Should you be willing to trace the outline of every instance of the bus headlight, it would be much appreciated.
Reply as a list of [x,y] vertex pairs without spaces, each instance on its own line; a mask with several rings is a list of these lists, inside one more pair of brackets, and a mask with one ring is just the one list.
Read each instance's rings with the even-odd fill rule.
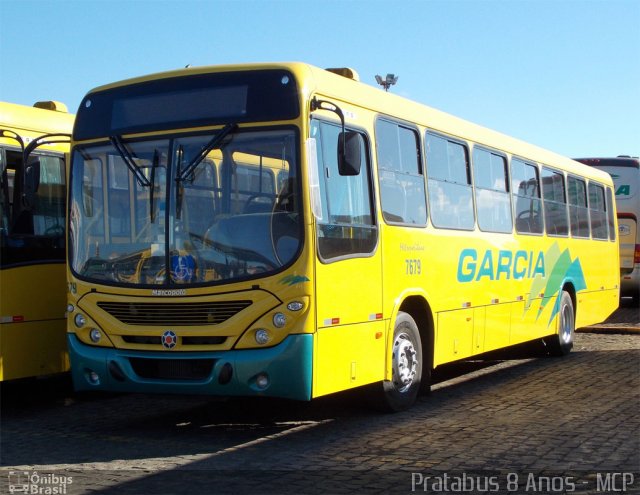
[[76,327],[81,328],[86,324],[86,318],[81,314],[77,314],[74,319],[74,324],[75,322]]
[[92,342],[97,343],[99,342],[101,338],[101,334],[100,330],[96,328],[92,328],[89,333],[89,336]]
[[286,317],[283,313],[277,312],[273,317],[273,325],[277,328],[282,328],[285,326],[286,322]]
[[299,301],[293,301],[289,303],[288,302],[287,308],[288,310],[296,312],[302,310],[305,304]]
[[255,339],[256,341],[259,345],[263,345],[269,342],[270,338],[268,331],[264,329],[258,329],[255,333]]

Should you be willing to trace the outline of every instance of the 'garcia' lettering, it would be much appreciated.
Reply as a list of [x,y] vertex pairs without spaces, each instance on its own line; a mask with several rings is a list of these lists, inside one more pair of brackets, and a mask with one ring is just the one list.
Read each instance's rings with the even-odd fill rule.
[[458,282],[466,282],[479,281],[483,279],[492,280],[503,280],[533,278],[537,275],[545,277],[545,270],[544,255],[542,251],[538,252],[520,250],[516,251],[501,250],[497,251],[485,250],[481,258],[475,249],[468,248],[461,251],[458,264],[457,277]]

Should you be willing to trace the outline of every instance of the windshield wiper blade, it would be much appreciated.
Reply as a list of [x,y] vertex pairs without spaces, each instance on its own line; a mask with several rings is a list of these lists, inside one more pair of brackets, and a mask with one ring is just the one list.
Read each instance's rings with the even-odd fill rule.
[[149,187],[153,184],[145,177],[140,168],[136,165],[134,157],[132,155],[124,144],[120,136],[116,135],[110,137],[110,140],[131,172],[133,173],[140,186],[145,187]]
[[237,129],[237,124],[233,123],[228,123],[213,137],[178,175],[175,181],[184,181],[207,155],[210,152],[214,149],[219,148],[225,137]]
[[154,152],[151,170],[150,175],[150,189],[149,193],[150,207],[150,219],[151,223],[155,223],[154,197],[155,183],[155,175],[156,169],[159,165],[160,160],[158,150],[156,148]]
[[184,155],[184,150],[182,145],[180,145],[177,151],[177,156],[176,160],[177,166],[177,171],[176,175],[178,179],[177,178],[176,203],[176,219],[181,220],[182,200],[184,192],[184,187],[182,183],[182,170],[181,168]]

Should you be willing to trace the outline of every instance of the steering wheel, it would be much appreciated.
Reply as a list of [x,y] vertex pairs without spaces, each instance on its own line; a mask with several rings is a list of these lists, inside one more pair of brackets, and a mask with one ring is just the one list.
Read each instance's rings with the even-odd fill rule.
[[270,233],[272,249],[277,262],[280,266],[284,265],[278,254],[278,243],[282,238],[287,237],[298,238],[298,222],[296,221],[297,215],[294,209],[294,203],[295,193],[286,188],[279,195],[274,203],[270,218]]
[[60,224],[56,224],[47,228],[44,233],[45,236],[63,236],[65,232],[64,226]]
[[[243,209],[243,213],[251,213],[250,208],[255,201],[258,204],[264,203],[266,209],[261,211],[272,210],[273,208],[273,194],[269,193],[255,193],[248,198]],[[268,202],[262,201],[258,201],[264,198],[268,199]]]

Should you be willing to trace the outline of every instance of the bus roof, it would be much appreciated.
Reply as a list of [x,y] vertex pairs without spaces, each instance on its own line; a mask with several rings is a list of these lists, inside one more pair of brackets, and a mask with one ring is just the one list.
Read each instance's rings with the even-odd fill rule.
[[638,157],[622,156],[611,158],[575,158],[575,160],[588,165],[596,167],[619,167],[640,168],[640,160]]
[[0,127],[7,127],[15,130],[19,135],[20,131],[39,134],[56,133],[71,133],[74,119],[74,115],[64,111],[57,110],[57,108],[62,108],[58,102],[39,102],[40,107],[34,107],[5,102],[0,102]]
[[305,81],[300,90],[305,97],[317,92],[336,101],[354,105],[421,125],[435,131],[442,132],[454,137],[482,144],[503,152],[531,159],[543,164],[561,166],[566,170],[610,184],[611,180],[608,174],[595,168],[589,167],[564,156],[470,122],[417,102],[358,81],[355,71],[334,69],[326,70],[305,63],[295,62],[283,62],[281,63],[263,63],[192,67],[147,75],[121,81],[98,87],[90,91],[85,98],[94,93],[122,86],[138,84],[153,80],[217,72],[252,70],[285,69],[293,73],[300,80]]

